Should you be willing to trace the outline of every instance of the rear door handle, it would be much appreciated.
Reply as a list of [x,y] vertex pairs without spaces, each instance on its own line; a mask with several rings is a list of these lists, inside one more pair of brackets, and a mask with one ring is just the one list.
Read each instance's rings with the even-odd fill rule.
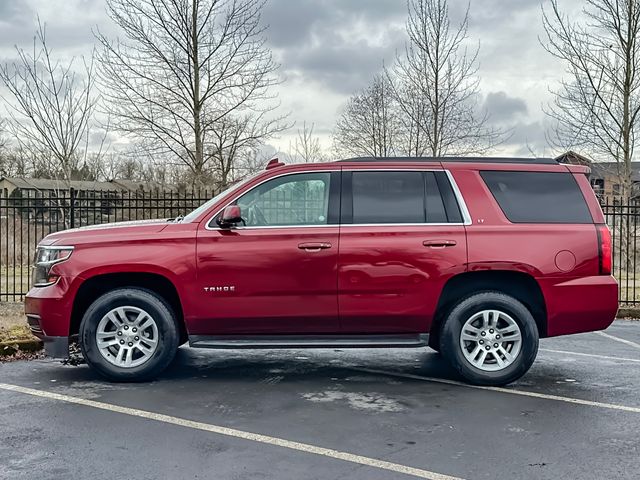
[[441,248],[452,247],[457,245],[457,242],[454,240],[426,240],[422,243],[425,247],[434,248]]
[[297,248],[310,252],[317,252],[324,249],[328,249],[332,247],[332,244],[327,242],[312,242],[308,243],[300,243]]

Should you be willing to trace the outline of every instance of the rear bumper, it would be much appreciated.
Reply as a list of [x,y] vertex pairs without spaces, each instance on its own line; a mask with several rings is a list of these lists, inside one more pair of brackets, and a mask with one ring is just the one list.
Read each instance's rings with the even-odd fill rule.
[[547,323],[547,337],[602,330],[606,329],[615,319],[618,308],[618,284],[612,276],[592,276],[574,279],[569,281],[556,279],[540,279],[539,282],[544,296],[548,314]]

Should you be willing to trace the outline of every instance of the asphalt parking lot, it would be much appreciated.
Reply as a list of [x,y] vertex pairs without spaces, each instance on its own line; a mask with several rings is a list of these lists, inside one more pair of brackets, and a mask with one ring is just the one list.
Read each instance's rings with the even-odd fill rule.
[[0,364],[0,479],[104,478],[151,479],[363,479],[450,478],[475,479],[512,478],[569,479],[640,478],[640,322],[618,321],[605,332],[542,340],[538,361],[522,380],[504,389],[478,388],[461,385],[439,355],[429,349],[208,351],[182,348],[171,369],[156,381],[146,384],[111,384],[103,381],[84,366],[66,366],[52,359]]

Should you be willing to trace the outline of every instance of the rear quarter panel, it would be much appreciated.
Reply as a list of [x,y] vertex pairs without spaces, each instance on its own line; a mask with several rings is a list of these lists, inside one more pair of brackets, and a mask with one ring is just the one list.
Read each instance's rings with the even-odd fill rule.
[[[468,259],[468,271],[495,270],[515,270],[531,275],[539,284],[545,299],[547,314],[547,336],[567,334],[606,328],[614,319],[617,308],[617,285],[612,277],[599,275],[598,238],[594,224],[514,224],[510,223],[479,174],[478,170],[460,168],[451,171],[466,199],[473,223],[467,227]],[[595,198],[592,191],[584,192],[585,184],[589,188],[588,182],[583,174],[575,174],[595,222],[601,221],[601,209],[592,203]],[[552,168],[558,167],[542,167],[541,171]],[[479,170],[488,168],[478,165]]]

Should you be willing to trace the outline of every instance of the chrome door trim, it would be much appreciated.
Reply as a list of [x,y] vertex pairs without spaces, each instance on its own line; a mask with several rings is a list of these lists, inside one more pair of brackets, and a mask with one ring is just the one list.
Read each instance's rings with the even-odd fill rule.
[[[472,224],[472,220],[464,198],[450,170],[429,168],[421,169],[414,168],[400,169],[396,168],[347,168],[340,170],[336,169],[332,170],[317,170],[298,172],[288,172],[278,175],[266,178],[245,192],[235,197],[213,214],[205,224],[205,229],[211,231],[236,230],[273,229],[327,228],[360,227],[384,227],[419,226],[423,227],[428,226],[467,226]],[[461,211],[463,222],[447,223],[385,223],[363,224],[341,224],[301,225],[273,226],[254,226],[246,227],[242,226],[226,229],[210,226],[214,221],[215,217],[244,194],[266,182],[283,176],[312,173],[331,173],[336,171],[351,172],[388,171],[445,172],[448,178]]]

